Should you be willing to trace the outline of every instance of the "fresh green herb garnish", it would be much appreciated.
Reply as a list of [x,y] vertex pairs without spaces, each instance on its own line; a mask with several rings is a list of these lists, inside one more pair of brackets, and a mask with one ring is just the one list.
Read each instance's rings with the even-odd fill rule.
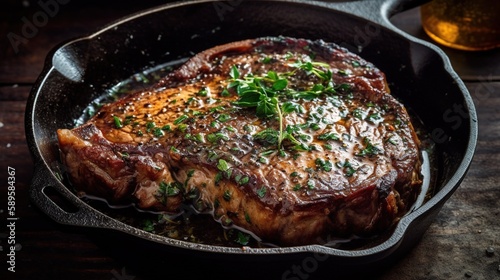
[[314,189],[315,187],[315,181],[312,179],[310,179],[307,181],[307,185],[309,189]]
[[271,57],[267,56],[263,58],[262,61],[265,65],[266,64],[271,63],[272,59]]
[[184,183],[184,187],[186,187],[189,181],[193,176],[195,172],[195,170],[194,169],[190,169],[187,173],[187,175],[186,179]]
[[149,131],[156,126],[154,122],[149,122],[147,123],[146,124],[147,132],[151,132]]
[[164,132],[159,128],[154,128],[153,131],[153,135],[158,138],[164,135]]
[[243,176],[241,179],[237,180],[238,184],[240,185],[244,185],[248,183],[249,181],[249,177],[247,176]]
[[249,244],[250,239],[250,235],[243,233],[239,231],[238,230],[237,239],[235,241],[239,244],[244,246]]
[[[298,60],[298,61],[290,65],[291,66],[306,71],[307,74],[313,74],[315,75],[322,80],[326,82],[330,81],[332,77],[332,73],[330,69],[328,68],[330,67],[327,63],[317,62],[305,62]],[[326,68],[327,70],[326,71],[321,69],[322,68]]]
[[200,133],[193,135],[189,133],[187,134],[186,134],[184,138],[188,140],[192,140],[201,143],[205,143],[205,138],[203,133]]
[[248,213],[246,212],[244,212],[245,219],[247,223],[251,224],[251,219]]
[[340,75],[345,76],[349,75],[348,71],[347,71],[343,69],[339,69],[337,73]]
[[188,116],[186,115],[182,115],[173,122],[175,124],[173,125],[178,125],[182,123],[187,119],[188,119]]
[[223,159],[219,159],[217,167],[219,170],[224,172],[228,170],[229,168],[229,166],[227,162]]
[[213,151],[208,151],[208,160],[210,161],[214,161],[218,159],[219,157],[217,153]]
[[177,182],[172,182],[166,183],[163,181],[162,181],[159,186],[159,188],[158,193],[163,196],[169,197],[170,196],[174,196],[180,193],[180,189],[182,186]]
[[208,141],[212,143],[218,142],[220,140],[224,140],[226,141],[230,139],[229,136],[221,132],[215,132],[217,133],[213,133],[206,135],[207,142]]
[[343,169],[347,177],[351,177],[357,170],[352,166],[348,159],[346,159],[344,163],[338,162],[337,161],[336,166]]
[[352,115],[356,118],[362,120],[364,119],[364,114],[363,110],[362,110],[358,108],[357,108],[352,111]]
[[276,152],[276,150],[268,150],[266,151],[265,151],[260,154],[261,156],[266,157]]
[[355,155],[360,156],[372,156],[377,154],[381,152],[381,150],[377,147],[373,145],[369,139],[370,138],[365,137],[363,141],[365,146],[358,154]]
[[143,230],[145,231],[152,232],[154,229],[154,224],[151,220],[147,219],[149,220],[145,220],[143,226]]
[[315,131],[319,130],[320,129],[321,129],[320,125],[317,123],[311,123],[310,126],[311,129]]
[[381,119],[381,116],[377,113],[372,113],[374,114],[370,114],[367,118],[367,120],[373,123],[377,122],[376,121]]
[[208,95],[209,89],[205,87],[204,87],[198,91],[197,95],[199,96],[206,97]]
[[128,160],[130,159],[130,155],[126,152],[124,152],[120,153],[120,154],[123,160]]
[[326,161],[320,158],[317,158],[315,161],[317,167],[322,170],[326,172],[328,172],[332,170],[332,166],[333,166],[331,162],[327,160]]
[[326,134],[322,134],[317,137],[319,141],[320,140],[328,141],[330,140],[334,141],[338,141],[341,139],[334,133],[324,133]]
[[305,108],[301,105],[297,103],[293,102],[285,102],[284,104],[283,102],[282,108],[284,113],[293,113],[291,112],[303,113],[305,112]]
[[223,97],[229,97],[230,95],[229,91],[226,89],[225,89],[219,94]]
[[[332,73],[329,69],[329,64],[318,62],[302,61],[298,60],[288,65],[294,69],[292,71],[280,74],[271,70],[264,74],[259,76],[249,74],[242,76],[235,64],[231,67],[229,75],[230,77],[228,88],[235,90],[239,97],[237,101],[233,102],[234,105],[245,108],[256,108],[256,115],[262,119],[271,119],[276,118],[279,123],[279,130],[266,129],[253,136],[269,144],[276,145],[281,151],[282,143],[286,138],[297,146],[301,146],[302,143],[295,139],[291,133],[284,131],[284,119],[283,114],[287,113],[304,111],[303,107],[288,100],[299,98],[310,100],[318,97],[324,93],[335,93],[332,80]],[[289,87],[289,78],[297,73],[298,69],[304,71],[309,75],[316,75],[322,82],[314,85],[310,90],[295,90]]]
[[261,188],[257,190],[257,194],[259,198],[263,198],[265,195],[267,191],[267,188],[264,186],[261,187]]
[[209,112],[210,111],[212,113],[217,112],[224,111],[225,107],[224,109],[224,106],[215,106],[217,107],[210,108]]
[[129,116],[131,115],[125,117],[125,121],[122,123],[125,125],[129,125],[134,117],[135,116]]
[[113,116],[113,120],[114,120],[115,127],[119,129],[123,127],[123,125],[121,119],[116,116]]
[[198,133],[194,135],[194,140],[198,142],[203,143],[205,142],[204,134],[202,133]]
[[231,116],[227,114],[222,114],[216,119],[221,122],[225,122],[231,119]]
[[222,173],[218,172],[215,177],[214,180],[214,184],[217,186],[222,179],[223,177]]
[[398,143],[391,138],[394,136],[391,136],[385,141],[391,144],[396,146],[397,144]]
[[223,195],[223,199],[229,202],[230,201],[232,196],[229,190],[225,190]]
[[274,129],[270,128],[267,128],[253,135],[254,139],[258,141],[267,146],[271,145],[273,146],[278,144],[279,138],[279,132]]
[[182,123],[178,125],[177,128],[179,131],[184,132],[186,131],[188,127],[187,124]]

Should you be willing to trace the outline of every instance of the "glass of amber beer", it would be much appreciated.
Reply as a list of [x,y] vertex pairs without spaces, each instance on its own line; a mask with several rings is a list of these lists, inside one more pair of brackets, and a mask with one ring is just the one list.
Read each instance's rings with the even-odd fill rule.
[[496,0],[433,0],[421,6],[420,10],[423,28],[432,39],[441,44],[449,47],[464,50],[486,50],[500,47],[500,1]]

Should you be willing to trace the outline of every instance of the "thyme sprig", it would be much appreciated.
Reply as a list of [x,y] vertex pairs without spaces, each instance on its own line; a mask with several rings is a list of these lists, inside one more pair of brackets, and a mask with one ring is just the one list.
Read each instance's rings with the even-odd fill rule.
[[[256,108],[256,115],[262,119],[267,119],[276,118],[279,123],[279,131],[272,131],[267,129],[255,135],[260,138],[269,144],[276,144],[281,151],[282,143],[286,138],[296,146],[303,147],[304,145],[294,137],[290,131],[284,127],[284,114],[296,111],[301,112],[304,108],[290,100],[299,99],[312,100],[325,93],[336,93],[336,88],[332,80],[332,74],[328,64],[320,62],[304,61],[298,60],[287,65],[293,68],[290,72],[278,73],[272,70],[262,75],[253,75],[252,73],[242,76],[235,64],[232,66],[229,73],[230,77],[228,89],[234,89],[238,95],[239,99],[232,104],[245,108]],[[319,78],[320,82],[316,84],[309,89],[303,90],[295,90],[289,86],[289,78],[296,74],[300,70],[304,71],[307,75],[314,75]]]

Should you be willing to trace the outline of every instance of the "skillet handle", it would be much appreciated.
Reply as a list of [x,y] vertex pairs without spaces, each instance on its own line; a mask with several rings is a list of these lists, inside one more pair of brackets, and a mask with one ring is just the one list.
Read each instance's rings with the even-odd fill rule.
[[328,5],[338,9],[358,16],[387,27],[395,29],[388,19],[395,14],[423,5],[431,0],[369,0],[367,1],[359,1],[335,3],[331,2]]
[[35,166],[34,174],[29,191],[29,195],[33,203],[46,214],[58,223],[77,226],[105,228],[117,228],[119,222],[93,209],[73,194],[67,188],[63,186],[61,182],[55,179],[56,177],[45,164],[44,162],[37,162]]
[[382,2],[386,7],[386,12],[385,16],[390,17],[398,13],[417,7],[422,5],[428,2],[430,2],[430,0],[383,0],[379,2]]

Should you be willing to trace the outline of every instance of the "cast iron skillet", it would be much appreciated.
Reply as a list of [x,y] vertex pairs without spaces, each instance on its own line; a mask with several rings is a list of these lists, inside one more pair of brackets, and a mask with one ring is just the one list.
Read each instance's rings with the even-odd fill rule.
[[[178,2],[135,14],[108,26],[89,36],[68,42],[54,49],[47,58],[45,68],[31,91],[26,110],[26,135],[35,163],[35,173],[30,190],[30,195],[34,203],[55,221],[64,224],[114,230],[141,240],[152,241],[159,246],[182,252],[242,260],[299,259],[307,260],[307,257],[328,256],[329,270],[339,265],[354,265],[359,268],[364,265],[381,263],[411,248],[421,237],[445,202],[457,188],[464,177],[471,162],[476,145],[477,127],[474,105],[466,88],[452,68],[447,58],[439,48],[403,33],[392,25],[388,19],[393,14],[416,5],[416,1],[382,0],[340,3],[305,1],[227,1],[222,5],[203,0]],[[72,127],[74,119],[79,117],[89,103],[113,85],[146,68],[182,58],[219,44],[242,39],[279,35],[317,39],[334,42],[360,55],[380,68],[386,75],[393,93],[421,119],[431,134],[437,148],[437,169],[436,194],[423,205],[401,219],[391,236],[384,242],[371,248],[356,250],[341,250],[317,245],[276,248],[233,248],[180,241],[157,235],[132,227],[103,214],[82,201],[56,176],[60,165],[55,129]],[[69,212],[62,209],[46,194],[48,186],[77,209]],[[456,111],[460,107],[464,113]]]

